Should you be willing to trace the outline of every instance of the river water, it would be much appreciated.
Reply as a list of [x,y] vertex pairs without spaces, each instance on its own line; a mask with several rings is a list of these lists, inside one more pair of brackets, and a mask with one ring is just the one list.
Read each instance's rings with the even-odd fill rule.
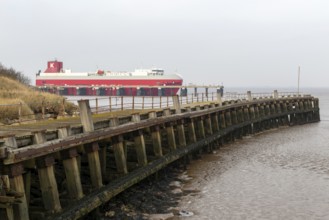
[[203,155],[200,160],[194,161],[188,168],[187,174],[194,178],[184,185],[185,189],[201,190],[200,192],[182,197],[178,208],[195,214],[187,219],[284,219],[329,219],[329,89],[310,89],[306,91],[320,99],[320,108],[321,122],[291,127],[286,127],[275,129],[258,134],[252,137],[246,137],[233,143],[225,145],[211,154]]

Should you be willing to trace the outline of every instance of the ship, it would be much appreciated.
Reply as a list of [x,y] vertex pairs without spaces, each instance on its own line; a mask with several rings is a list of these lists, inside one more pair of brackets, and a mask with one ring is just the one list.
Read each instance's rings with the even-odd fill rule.
[[158,68],[144,69],[139,69],[129,72],[117,72],[101,70],[97,70],[93,72],[73,72],[69,69],[63,69],[63,62],[55,60],[47,62],[47,67],[44,72],[39,71],[36,75],[36,87],[43,91],[71,96],[79,95],[86,96],[90,95],[97,96],[97,95],[104,96],[168,96],[175,95],[182,85],[183,81],[182,77],[178,74],[165,74],[163,69]]

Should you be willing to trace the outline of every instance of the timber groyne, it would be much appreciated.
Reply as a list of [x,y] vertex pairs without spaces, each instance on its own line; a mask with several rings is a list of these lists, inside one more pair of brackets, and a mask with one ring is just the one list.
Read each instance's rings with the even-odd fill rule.
[[0,137],[0,173],[1,177],[0,198],[0,215],[12,219],[78,219],[91,212],[121,192],[173,162],[181,158],[191,160],[191,155],[216,148],[228,141],[233,141],[242,137],[280,126],[290,126],[320,121],[319,106],[319,99],[309,95],[298,95],[280,96],[276,91],[272,97],[253,98],[249,91],[246,99],[221,102],[220,98],[212,103],[191,105],[183,108],[180,104],[178,96],[173,96],[174,107],[140,114],[132,114],[128,116],[105,118],[94,121],[88,99],[79,101],[81,125],[70,126],[69,124],[51,130],[43,129],[39,130],[35,129],[31,132],[22,136],[17,135],[13,129]]

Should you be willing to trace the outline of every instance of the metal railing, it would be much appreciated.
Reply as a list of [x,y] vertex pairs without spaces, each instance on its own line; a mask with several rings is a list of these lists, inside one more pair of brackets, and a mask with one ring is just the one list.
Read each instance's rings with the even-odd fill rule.
[[[117,111],[128,110],[137,110],[154,109],[169,108],[173,106],[173,101],[171,96],[111,96],[105,97],[101,96],[94,98],[87,97],[67,98],[63,97],[63,101],[59,105],[59,111],[55,113],[47,111],[47,103],[41,100],[40,103],[34,103],[41,106],[41,112],[37,113],[24,113],[23,109],[24,103],[10,104],[0,104],[0,112],[7,107],[8,111],[12,111],[16,118],[7,119],[6,124],[18,123],[55,118],[65,115],[65,102],[71,102],[77,105],[77,110],[75,114],[79,113],[77,101],[84,99],[88,99],[90,104],[91,109],[94,114]],[[218,92],[213,92],[211,93],[190,93],[183,96],[179,96],[179,101],[181,105],[186,105],[195,103],[214,102],[218,101]],[[221,99],[221,101],[240,100],[248,100],[248,93],[226,92]],[[275,92],[273,93],[249,93],[251,99],[271,98],[275,98]],[[294,92],[284,92],[276,94],[279,97],[298,97],[309,96]]]

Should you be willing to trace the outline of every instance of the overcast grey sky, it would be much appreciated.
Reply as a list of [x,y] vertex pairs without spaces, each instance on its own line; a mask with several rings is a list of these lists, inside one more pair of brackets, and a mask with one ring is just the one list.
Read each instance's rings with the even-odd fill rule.
[[167,72],[177,72],[183,75],[184,83],[211,84],[223,83],[227,87],[237,86],[252,87],[297,87],[297,75],[298,65],[301,65],[301,87],[323,86],[327,88],[329,80],[329,0],[170,0],[59,0],[0,0],[0,61],[3,65],[17,69],[30,77],[34,84],[34,75],[40,69],[44,70],[47,61],[56,58],[64,62],[64,67],[77,71],[92,71],[97,69],[116,70],[133,70],[140,67],[162,67]]

